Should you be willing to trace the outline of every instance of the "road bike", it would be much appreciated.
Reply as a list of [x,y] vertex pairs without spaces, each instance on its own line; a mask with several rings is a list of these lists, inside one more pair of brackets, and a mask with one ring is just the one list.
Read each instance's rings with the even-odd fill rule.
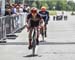
[[44,41],[45,35],[45,29],[42,27],[41,26],[40,33],[42,36],[42,41]]
[[37,33],[37,27],[34,27],[32,33],[32,55],[35,56],[35,51],[36,45]]

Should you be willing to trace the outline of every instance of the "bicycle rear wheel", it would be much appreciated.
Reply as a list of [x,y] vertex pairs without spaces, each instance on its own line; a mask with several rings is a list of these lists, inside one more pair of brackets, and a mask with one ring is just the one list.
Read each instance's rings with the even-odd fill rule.
[[41,31],[42,39],[44,42],[45,32],[42,27]]

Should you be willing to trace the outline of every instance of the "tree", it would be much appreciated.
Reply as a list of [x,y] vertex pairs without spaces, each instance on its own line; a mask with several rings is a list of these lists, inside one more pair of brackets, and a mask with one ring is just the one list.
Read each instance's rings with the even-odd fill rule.
[[47,2],[49,9],[49,10],[53,10],[53,8],[56,4],[56,2],[52,0],[51,1],[47,1]]
[[42,6],[46,6],[49,10],[53,10],[53,8],[54,6],[56,10],[71,10],[75,11],[75,3],[72,1],[68,1],[67,3],[67,0],[25,0],[26,3],[27,1],[27,5],[28,3],[31,7],[33,7],[31,6],[36,7],[40,9]]
[[56,10],[66,10],[67,2],[65,1],[57,1],[56,6]]
[[36,2],[33,2],[32,5],[32,7],[37,7],[37,6]]
[[72,1],[68,1],[67,4],[67,10],[74,11],[75,11],[75,3]]

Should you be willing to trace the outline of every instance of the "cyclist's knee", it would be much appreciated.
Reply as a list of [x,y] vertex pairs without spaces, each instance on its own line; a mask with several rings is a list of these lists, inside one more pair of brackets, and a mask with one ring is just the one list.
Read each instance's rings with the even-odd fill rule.
[[29,39],[32,39],[31,36],[32,35],[29,35]]
[[32,29],[30,29],[29,34],[29,39],[31,39]]

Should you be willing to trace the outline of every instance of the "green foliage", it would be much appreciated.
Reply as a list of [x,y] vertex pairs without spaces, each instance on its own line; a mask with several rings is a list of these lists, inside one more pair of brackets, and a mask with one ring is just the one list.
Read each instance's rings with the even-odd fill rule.
[[75,3],[72,1],[68,1],[67,4],[67,10],[74,11],[75,11]]
[[37,7],[37,6],[36,2],[33,2],[32,5],[32,7]]
[[56,15],[58,13],[55,11],[49,11],[49,14],[52,15]]
[[67,3],[67,0],[26,0],[24,1],[28,2],[29,5],[35,7],[37,7],[39,10],[42,6],[46,6],[46,8],[50,10],[54,10],[54,8],[55,6],[55,10],[64,10],[75,11],[75,3],[72,1],[68,1]]

